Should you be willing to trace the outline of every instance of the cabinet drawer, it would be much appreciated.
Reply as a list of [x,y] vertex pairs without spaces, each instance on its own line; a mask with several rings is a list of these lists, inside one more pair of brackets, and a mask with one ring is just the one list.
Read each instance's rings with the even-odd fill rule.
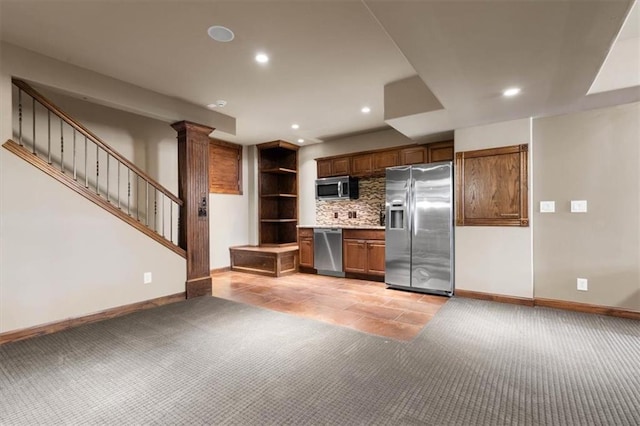
[[348,239],[376,240],[385,240],[385,231],[381,229],[380,230],[370,229],[343,229],[343,238]]
[[300,237],[313,237],[313,228],[298,228],[298,233]]

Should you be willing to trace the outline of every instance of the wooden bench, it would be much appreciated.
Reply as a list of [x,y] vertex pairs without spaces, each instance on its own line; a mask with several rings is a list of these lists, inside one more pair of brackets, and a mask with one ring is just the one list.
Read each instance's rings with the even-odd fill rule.
[[230,247],[231,270],[276,277],[297,272],[298,268],[298,245],[280,247],[240,246]]

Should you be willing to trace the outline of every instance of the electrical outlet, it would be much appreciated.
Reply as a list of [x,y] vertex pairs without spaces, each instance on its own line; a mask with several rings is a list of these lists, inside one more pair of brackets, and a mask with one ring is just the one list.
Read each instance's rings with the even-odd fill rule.
[[337,220],[338,216],[338,212],[334,212],[334,218],[336,218]]
[[588,291],[588,279],[584,278],[577,278],[577,290],[582,291]]
[[351,211],[349,211],[348,214],[348,218],[352,218],[353,216]]
[[144,285],[145,284],[153,283],[152,282],[152,273],[150,272],[145,272],[143,278]]
[[353,211],[353,215],[352,213],[353,218],[357,218],[357,212],[355,211]]

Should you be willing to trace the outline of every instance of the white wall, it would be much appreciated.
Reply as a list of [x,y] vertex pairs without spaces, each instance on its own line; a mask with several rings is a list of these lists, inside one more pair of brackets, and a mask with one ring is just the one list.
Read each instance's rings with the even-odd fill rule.
[[[1,276],[0,287],[0,332],[4,332],[80,316],[106,309],[184,291],[186,272],[185,260],[132,227],[64,186],[3,148],[0,152],[1,187],[0,198],[2,206],[0,248]],[[143,284],[143,272],[153,272],[152,284]]]
[[[535,177],[534,208],[542,201],[555,201],[556,213],[534,213],[534,263],[535,297],[615,307],[640,311],[640,103],[629,104],[533,120]],[[588,200],[587,213],[570,213],[570,200]],[[588,279],[588,291],[577,291],[577,277]]]
[[230,266],[230,260],[229,247],[249,244],[249,201],[250,197],[249,186],[250,177],[249,170],[248,147],[243,147],[242,162],[242,195],[220,194],[210,194],[210,269],[216,269]]
[[170,123],[175,121],[186,120],[207,125],[229,134],[235,134],[235,118],[174,98],[170,97],[82,68],[39,54],[5,42],[0,42],[0,62],[8,75],[34,82],[77,96],[85,97],[92,102],[149,117]]
[[[533,298],[532,265],[532,222],[528,227],[455,226],[455,288],[460,289],[528,298]],[[531,119],[518,120],[456,130],[454,142],[456,152],[523,144],[529,144],[529,161],[531,165],[533,147],[531,143]],[[529,192],[529,201],[533,192],[530,185]],[[531,174],[532,167],[528,167]],[[529,176],[529,183],[533,181]]]
[[[0,279],[0,333],[80,316],[114,307],[181,292],[185,290],[186,264],[184,259],[119,219],[90,202],[4,149],[0,149]],[[177,155],[175,133],[168,123],[54,94],[72,116],[77,116],[91,129],[172,191],[177,191]],[[0,68],[0,138],[3,142],[12,137],[11,82],[15,63],[10,62],[2,50]],[[143,272],[153,272],[153,284],[142,285]]]
[[415,142],[396,131],[392,129],[383,130],[339,139],[319,144],[304,146],[299,150],[299,225],[304,226],[313,226],[316,222],[315,187],[315,181],[317,177],[316,158],[384,148],[396,146],[414,144]]

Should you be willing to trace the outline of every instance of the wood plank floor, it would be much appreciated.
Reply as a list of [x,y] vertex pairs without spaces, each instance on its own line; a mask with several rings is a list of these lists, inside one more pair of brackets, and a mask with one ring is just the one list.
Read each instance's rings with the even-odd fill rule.
[[231,271],[212,275],[213,285],[213,296],[248,304],[346,327],[363,332],[399,340],[410,341],[418,333],[448,299],[444,297],[387,289],[385,283],[298,273],[280,278],[273,278]]

